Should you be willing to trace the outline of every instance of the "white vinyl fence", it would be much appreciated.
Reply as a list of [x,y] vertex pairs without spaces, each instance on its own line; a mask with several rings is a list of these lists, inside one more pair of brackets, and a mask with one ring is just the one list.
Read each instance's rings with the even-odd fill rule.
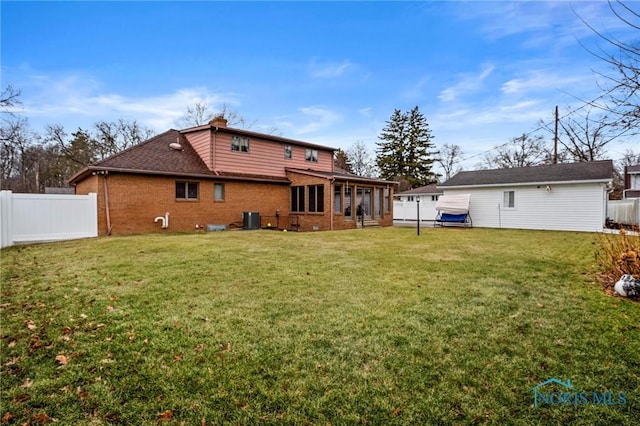
[[97,227],[97,195],[93,193],[85,195],[41,194],[15,194],[10,191],[0,191],[0,247],[5,247],[20,243],[50,241],[96,237],[98,232]]
[[[393,211],[394,220],[399,221],[416,221],[418,214],[418,207],[416,201],[402,201],[394,200]],[[435,205],[436,201],[432,201],[430,197],[428,199],[420,202],[419,210],[420,220],[421,222],[428,221],[434,221],[438,213],[435,209]]]
[[613,201],[609,201],[607,207],[607,218],[618,224],[625,225],[640,225],[640,198],[635,199],[630,199]]

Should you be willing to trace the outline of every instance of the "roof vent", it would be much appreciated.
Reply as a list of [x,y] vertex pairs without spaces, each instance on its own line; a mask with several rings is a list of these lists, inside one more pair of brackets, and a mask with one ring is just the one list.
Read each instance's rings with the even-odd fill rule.
[[171,149],[179,151],[182,151],[183,149],[182,145],[178,142],[172,142],[174,143],[170,143],[169,146]]

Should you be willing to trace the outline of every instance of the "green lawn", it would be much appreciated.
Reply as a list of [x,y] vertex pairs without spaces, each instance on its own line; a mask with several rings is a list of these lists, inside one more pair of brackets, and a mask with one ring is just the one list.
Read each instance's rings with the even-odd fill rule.
[[[635,424],[640,416],[640,304],[606,295],[596,281],[595,234],[475,229],[424,229],[419,238],[411,227],[311,233],[260,231],[118,237],[16,247],[2,250],[1,347],[1,416],[9,423],[106,424],[376,424]],[[575,392],[601,393],[623,394],[627,404],[534,405],[533,387],[551,378],[570,380]],[[564,390],[552,384],[547,392]]]

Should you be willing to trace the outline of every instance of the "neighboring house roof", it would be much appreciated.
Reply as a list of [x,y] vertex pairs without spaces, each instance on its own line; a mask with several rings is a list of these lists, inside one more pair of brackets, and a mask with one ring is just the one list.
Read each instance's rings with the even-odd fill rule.
[[397,182],[374,178],[364,177],[348,173],[342,169],[332,172],[326,172],[307,169],[285,168],[286,171],[290,172],[297,173],[329,179],[335,179],[343,181],[347,181],[365,183],[390,184],[396,184]]
[[513,185],[526,184],[594,181],[601,182],[611,181],[613,174],[613,160],[602,160],[589,162],[556,164],[518,168],[512,168],[470,171],[462,171],[437,187],[446,188],[468,186],[499,186],[509,184]]
[[45,189],[44,193],[47,194],[64,194],[71,195],[75,194],[75,189],[72,187],[45,187]]
[[395,194],[395,196],[409,195],[422,194],[442,194],[443,190],[438,188],[436,184],[431,184],[433,185],[428,185],[416,188],[401,192]]
[[634,165],[626,166],[626,172],[629,174],[640,174],[640,164],[636,165]]
[[[201,178],[223,178],[227,180],[241,180],[266,181],[288,183],[288,179],[281,177],[266,176],[235,173],[217,173],[210,170],[192,147],[177,130],[171,129],[146,141],[122,151],[114,155],[89,166],[79,172],[71,178],[70,183],[74,184],[98,170],[143,174],[178,176]],[[178,141],[182,146],[181,150],[172,149],[169,145]]]

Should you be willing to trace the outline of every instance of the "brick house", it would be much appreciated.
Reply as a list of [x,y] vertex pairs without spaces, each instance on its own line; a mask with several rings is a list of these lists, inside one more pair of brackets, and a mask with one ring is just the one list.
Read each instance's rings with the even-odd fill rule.
[[[393,222],[393,190],[395,182],[361,177],[334,169],[334,148],[227,127],[226,119],[216,118],[206,125],[182,130],[170,130],[83,169],[71,178],[76,194],[98,193],[98,227],[100,235],[197,230],[213,225],[223,225],[227,228],[246,228],[250,217],[250,226],[304,231],[349,229],[365,225],[391,226]],[[162,218],[169,218],[164,229]]]

